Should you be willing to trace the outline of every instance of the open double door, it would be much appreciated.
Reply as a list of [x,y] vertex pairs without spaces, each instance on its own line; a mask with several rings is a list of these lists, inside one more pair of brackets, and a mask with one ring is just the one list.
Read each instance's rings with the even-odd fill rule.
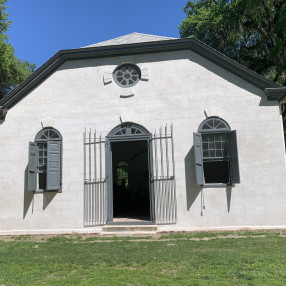
[[172,125],[168,134],[166,126],[164,134],[161,128],[159,134],[151,135],[144,127],[131,123],[126,124],[122,124],[114,128],[104,140],[101,137],[97,138],[95,132],[84,133],[84,174],[85,178],[84,183],[84,225],[88,226],[101,225],[107,223],[133,222],[135,221],[162,224],[176,223],[176,207],[174,161],[174,149]]

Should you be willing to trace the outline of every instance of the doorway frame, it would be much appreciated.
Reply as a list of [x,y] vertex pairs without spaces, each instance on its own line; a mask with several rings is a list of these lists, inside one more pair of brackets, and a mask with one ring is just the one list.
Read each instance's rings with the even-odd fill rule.
[[[155,223],[155,211],[154,204],[155,206],[154,190],[153,185],[151,182],[153,178],[153,160],[152,139],[152,135],[147,129],[140,125],[132,122],[125,122],[112,129],[106,137],[106,177],[108,178],[107,183],[107,223],[114,223],[113,220],[113,169],[112,156],[111,143],[121,142],[140,141],[146,141],[147,145],[148,153],[148,162],[149,184],[150,213],[150,223]],[[132,128],[137,129],[139,133],[131,134],[131,132],[127,132],[124,134],[119,134],[121,130],[127,129]]]

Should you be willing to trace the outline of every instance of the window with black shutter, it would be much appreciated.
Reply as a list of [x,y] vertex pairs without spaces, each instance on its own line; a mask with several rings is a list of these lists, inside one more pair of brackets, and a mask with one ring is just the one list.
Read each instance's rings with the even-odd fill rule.
[[217,117],[213,117],[207,119],[201,123],[198,133],[194,133],[194,152],[195,158],[196,178],[197,184],[207,187],[208,186],[233,185],[240,182],[237,146],[236,131],[231,131],[229,125],[223,120]]
[[48,191],[61,191],[62,164],[62,159],[61,155],[62,151],[62,138],[59,132],[52,128],[45,128],[38,133],[35,138],[35,141],[29,143],[29,153],[28,176],[28,190],[35,191],[39,190]]

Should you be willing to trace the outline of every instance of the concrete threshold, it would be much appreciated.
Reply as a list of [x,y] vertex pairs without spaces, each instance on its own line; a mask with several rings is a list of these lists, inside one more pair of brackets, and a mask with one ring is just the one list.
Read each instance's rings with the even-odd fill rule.
[[107,235],[124,236],[128,236],[147,235],[152,235],[156,234],[158,230],[158,226],[156,225],[132,225],[126,224],[128,225],[107,225],[102,227],[101,235]]
[[133,232],[101,232],[100,235],[103,236],[108,236],[125,237],[142,236],[152,236],[157,234],[157,232],[155,231],[148,231],[143,232],[135,231]]

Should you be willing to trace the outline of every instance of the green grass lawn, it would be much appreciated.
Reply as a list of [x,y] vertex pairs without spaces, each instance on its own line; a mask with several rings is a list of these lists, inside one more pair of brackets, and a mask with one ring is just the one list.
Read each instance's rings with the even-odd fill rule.
[[141,285],[286,285],[286,232],[282,231],[262,232],[240,232],[172,234],[156,238],[149,237],[144,239],[138,238],[103,238],[95,236],[73,236],[35,237],[25,236],[13,237],[8,240],[0,238],[0,285]]

